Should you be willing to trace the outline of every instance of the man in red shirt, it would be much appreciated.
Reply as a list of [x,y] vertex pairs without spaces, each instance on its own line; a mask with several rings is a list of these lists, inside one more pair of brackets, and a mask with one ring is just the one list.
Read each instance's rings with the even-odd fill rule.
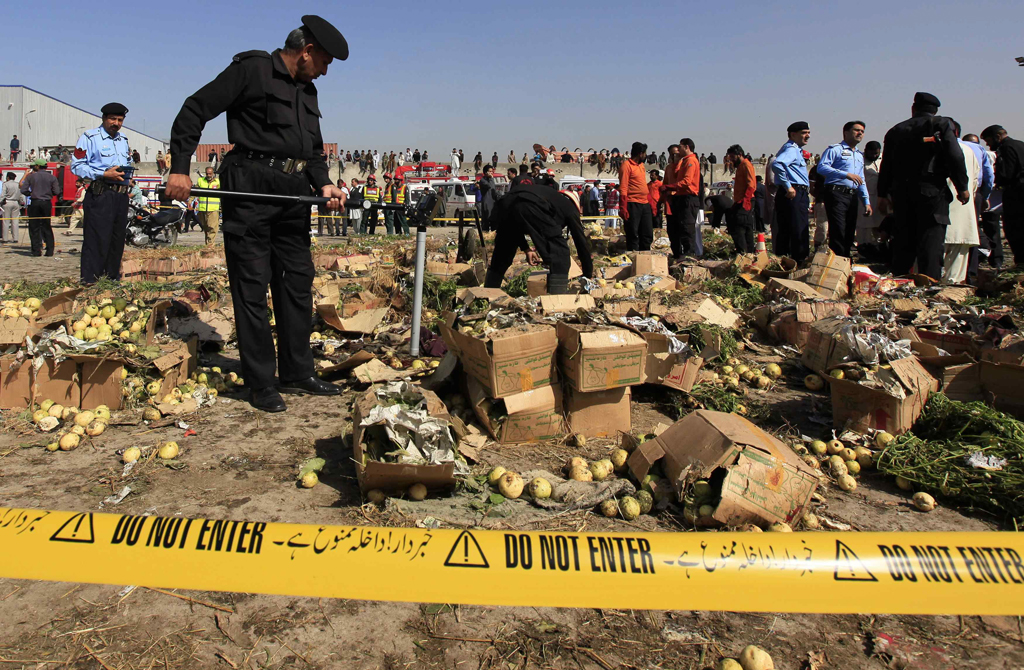
[[646,156],[647,145],[640,142],[634,142],[631,147],[630,158],[622,163],[619,172],[621,206],[620,213],[624,221],[627,251],[649,251],[653,240],[653,217],[650,209],[648,188],[644,163]]
[[729,232],[733,239],[738,253],[753,253],[755,248],[753,234],[754,223],[753,204],[753,198],[756,188],[756,181],[753,167],[740,145],[734,144],[728,148],[724,159],[725,165],[735,171],[734,186],[733,191],[735,214],[732,218],[732,226]]
[[660,176],[660,171],[655,169],[650,171],[650,181],[648,184],[648,202],[651,208],[655,228],[661,228],[661,223],[659,209],[661,201],[661,190],[662,182]]
[[694,152],[695,145],[691,138],[683,138],[680,143],[669,146],[671,159],[666,168],[666,175],[661,188],[663,197],[667,200],[668,217],[667,232],[671,245],[674,263],[681,261],[685,255],[700,257],[700,248],[697,243],[697,230],[696,225],[700,204],[699,192],[700,186],[700,172],[699,161]]

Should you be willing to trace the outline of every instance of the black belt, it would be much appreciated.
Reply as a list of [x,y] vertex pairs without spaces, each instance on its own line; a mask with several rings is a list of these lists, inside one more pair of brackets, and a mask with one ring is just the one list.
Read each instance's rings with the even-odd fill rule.
[[826,185],[830,190],[842,193],[849,194],[855,193],[858,189],[835,184]]
[[90,184],[89,189],[94,195],[98,195],[106,191],[112,191],[116,193],[123,194],[129,193],[130,185],[126,184],[115,184],[106,182],[99,180],[95,180]]
[[805,185],[792,185],[792,189],[793,188],[798,191],[809,192],[809,187]]
[[283,158],[256,151],[248,150],[240,150],[238,153],[242,158],[283,172],[287,174],[301,174],[306,167],[307,161],[303,159]]

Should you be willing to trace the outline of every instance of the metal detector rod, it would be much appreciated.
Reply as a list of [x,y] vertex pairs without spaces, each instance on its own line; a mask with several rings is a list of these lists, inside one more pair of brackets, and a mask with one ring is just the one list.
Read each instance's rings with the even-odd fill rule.
[[417,223],[416,238],[415,274],[414,279],[414,300],[410,344],[410,353],[414,358],[420,355],[420,331],[425,263],[425,246],[427,230],[427,219],[421,219]]
[[[195,196],[242,200],[253,202],[261,202],[281,204],[303,204],[324,206],[329,202],[330,198],[319,196],[297,196],[267,193],[254,193],[201,188],[192,188],[189,194]],[[346,209],[369,209],[373,207],[383,210],[404,210],[406,206],[397,204],[372,203],[366,199],[357,204],[347,201],[345,205]],[[155,189],[159,192],[163,192],[167,189],[165,185],[158,185]]]

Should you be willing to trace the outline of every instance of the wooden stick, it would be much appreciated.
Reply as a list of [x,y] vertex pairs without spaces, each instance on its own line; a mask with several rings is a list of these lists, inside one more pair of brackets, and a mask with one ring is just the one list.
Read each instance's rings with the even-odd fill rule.
[[101,659],[88,645],[83,642],[83,646],[90,655],[106,670],[113,670],[110,666]]
[[235,614],[234,610],[211,603],[175,593],[157,588],[149,587],[144,587],[149,590],[178,598],[187,602],[204,606],[231,614]]

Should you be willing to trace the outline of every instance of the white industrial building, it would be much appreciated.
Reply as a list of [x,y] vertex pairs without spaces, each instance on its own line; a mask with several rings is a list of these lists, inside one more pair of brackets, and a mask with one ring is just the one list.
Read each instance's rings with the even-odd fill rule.
[[[37,152],[59,146],[74,147],[83,131],[102,125],[100,115],[89,112],[27,87],[19,85],[0,85],[0,149],[5,163],[9,157],[9,143],[13,135],[19,136],[21,152],[19,162],[24,161],[30,151],[35,148]],[[166,150],[166,142],[131,129],[126,126],[120,131],[128,138],[130,149],[138,151],[144,163],[156,161],[157,152]]]

